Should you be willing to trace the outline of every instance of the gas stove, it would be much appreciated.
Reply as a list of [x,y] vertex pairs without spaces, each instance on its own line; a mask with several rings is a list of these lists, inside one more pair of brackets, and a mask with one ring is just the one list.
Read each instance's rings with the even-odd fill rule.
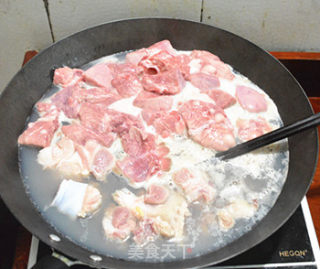
[[[258,245],[242,254],[220,264],[206,268],[225,269],[233,269],[240,268],[244,269],[255,268],[262,268],[303,269],[313,269],[320,268],[320,252],[318,243],[308,205],[305,197],[296,211],[288,221],[276,232],[270,237]],[[44,257],[51,255],[61,260],[72,269],[91,268],[78,261],[75,261],[70,258],[65,256],[41,242],[34,236],[31,243],[28,266],[28,269],[33,268],[36,263]]]

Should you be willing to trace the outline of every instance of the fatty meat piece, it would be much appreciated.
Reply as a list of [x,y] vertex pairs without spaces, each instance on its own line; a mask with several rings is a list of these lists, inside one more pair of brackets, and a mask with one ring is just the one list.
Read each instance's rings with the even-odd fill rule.
[[45,169],[49,168],[50,169],[56,169],[57,171],[65,176],[75,178],[80,178],[84,176],[88,176],[89,172],[87,168],[83,163],[81,158],[77,152],[75,151],[75,147],[73,141],[64,137],[57,142],[57,143],[47,147],[39,151],[38,155],[37,160]]
[[50,101],[51,102],[44,102],[40,101],[36,103],[36,108],[41,118],[46,118],[51,117],[55,118],[58,117],[60,112],[56,106]]
[[198,171],[196,172],[186,168],[183,168],[173,174],[173,179],[176,184],[183,190],[187,198],[190,202],[199,201],[203,201],[206,203],[210,203],[214,200],[216,191],[212,185],[210,185],[208,178],[204,173]]
[[246,219],[251,218],[255,213],[258,207],[258,205],[254,203],[253,204],[249,204],[246,200],[241,199],[237,199],[222,209],[218,210],[217,215],[219,224],[222,229],[226,231],[233,227],[237,219],[245,218]]
[[91,173],[94,175],[97,180],[104,180],[111,171],[115,163],[114,156],[104,147],[94,140],[88,140],[84,146],[75,143],[71,140],[65,137],[63,137],[55,144],[49,147],[42,149],[38,154],[38,162],[45,168],[55,169],[65,176],[76,178],[87,176]]
[[94,213],[100,206],[102,201],[102,197],[99,191],[94,187],[87,184],[74,181],[70,180],[63,180],[59,187],[58,191],[55,197],[50,206],[55,207],[62,213],[67,215],[74,219],[78,217],[86,217]]
[[102,202],[102,197],[100,191],[96,188],[90,185],[88,185],[85,193],[82,205],[82,207],[81,212],[77,215],[80,217],[84,218],[91,214],[92,214],[98,210]]
[[148,188],[147,192],[144,198],[144,202],[148,204],[152,204],[156,205],[157,204],[161,204],[165,203],[169,196],[169,192],[168,189],[160,185],[152,184],[148,187]]
[[113,198],[120,206],[127,207],[135,217],[139,220],[149,219],[153,220],[155,230],[159,231],[160,234],[166,237],[172,237],[173,240],[178,241],[183,239],[185,217],[191,215],[188,209],[188,205],[184,198],[179,194],[175,192],[172,192],[167,200],[164,204],[155,205],[151,205],[144,203],[144,195],[138,196],[128,190],[129,189],[124,188],[113,193]]
[[134,217],[128,208],[120,206],[116,206],[118,207],[112,207],[107,209],[104,216],[102,223],[103,228],[106,236],[111,239],[116,239],[124,241],[129,238],[129,237],[132,231],[133,232],[136,227],[136,221]]
[[159,234],[159,231],[158,231],[155,223],[154,220],[150,219],[144,219],[140,221],[139,221],[134,231],[133,232],[133,239],[138,245],[142,246],[146,244],[151,241],[155,241]]

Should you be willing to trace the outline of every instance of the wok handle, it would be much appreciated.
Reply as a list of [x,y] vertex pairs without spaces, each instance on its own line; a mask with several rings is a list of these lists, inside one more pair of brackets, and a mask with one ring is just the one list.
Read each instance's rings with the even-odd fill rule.
[[66,264],[59,259],[54,257],[51,255],[47,255],[40,259],[32,268],[33,269],[70,269]]

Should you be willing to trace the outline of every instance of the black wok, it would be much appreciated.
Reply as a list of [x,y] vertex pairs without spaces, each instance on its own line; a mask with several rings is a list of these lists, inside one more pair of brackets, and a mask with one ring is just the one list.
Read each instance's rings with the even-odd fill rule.
[[[169,19],[132,19],[104,24],[78,33],[56,43],[40,53],[18,72],[3,92],[0,99],[0,189],[1,197],[15,216],[27,229],[46,243],[68,255],[78,259],[92,266],[114,268],[187,268],[202,266],[220,262],[243,252],[265,239],[278,229],[290,216],[295,210],[308,189],[312,179],[317,160],[318,147],[317,130],[313,129],[289,138],[289,147],[290,153],[288,177],[281,193],[275,204],[268,214],[249,232],[237,240],[218,250],[195,258],[159,264],[155,264],[125,261],[94,253],[75,244],[58,232],[46,222],[32,204],[26,192],[19,173],[17,139],[24,128],[27,117],[31,114],[32,107],[41,96],[51,87],[53,70],[64,65],[76,67],[108,54],[144,47],[161,40],[166,39],[170,40],[175,48],[183,50],[201,49],[211,51],[266,91],[276,104],[284,124],[288,124],[296,120],[314,114],[304,92],[292,75],[274,58],[266,52],[243,38],[211,26],[189,21]],[[61,238],[61,242],[55,242],[49,239],[49,234],[56,234]],[[90,257],[93,253],[102,257],[101,262],[95,262]]]

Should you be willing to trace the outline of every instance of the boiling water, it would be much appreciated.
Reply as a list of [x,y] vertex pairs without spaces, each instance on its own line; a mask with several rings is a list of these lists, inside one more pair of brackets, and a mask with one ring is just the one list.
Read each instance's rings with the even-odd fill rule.
[[[185,225],[185,239],[181,242],[173,242],[169,240],[159,239],[142,247],[137,246],[132,240],[121,242],[114,241],[106,238],[103,231],[102,224],[105,209],[114,203],[110,195],[115,191],[125,187],[136,193],[141,193],[141,189],[135,189],[128,186],[127,181],[112,174],[108,175],[106,182],[99,182],[92,178],[85,178],[81,181],[91,184],[99,189],[103,198],[102,206],[99,211],[89,218],[73,220],[50,205],[64,177],[52,170],[44,170],[37,161],[38,149],[23,146],[19,147],[19,154],[21,174],[27,191],[34,204],[45,219],[59,232],[65,235],[74,242],[90,250],[100,254],[130,260],[140,260],[149,262],[168,261],[177,259],[194,257],[220,248],[235,240],[252,229],[253,226],[263,218],[274,204],[283,186],[287,175],[289,154],[287,141],[285,140],[243,156],[235,158],[226,162],[215,159],[206,162],[216,153],[203,147],[189,139],[177,135],[170,139],[162,139],[170,149],[169,156],[172,160],[172,170],[161,179],[175,188],[171,178],[173,172],[183,167],[198,169],[206,172],[213,181],[217,192],[217,196],[212,206],[204,206],[199,203],[193,203],[189,208],[193,217],[187,217]],[[222,230],[214,216],[216,212],[235,198],[240,198],[249,201],[256,201],[259,206],[254,216],[249,219],[237,219],[233,228],[227,231]],[[263,117],[275,128],[281,127],[282,123],[275,105],[269,97],[265,96],[268,104],[268,111],[258,114]],[[185,101],[196,98],[209,102],[213,101],[204,95],[200,95],[188,81],[183,92],[175,96],[175,105],[179,99]],[[237,118],[250,118],[255,115],[244,110],[237,104],[225,110],[225,111],[234,126]],[[81,68],[86,69],[98,62],[122,61],[125,54],[122,53],[102,58]],[[236,74],[235,82],[250,86],[258,91],[263,92],[259,88],[243,76]],[[231,82],[222,80],[220,86],[234,96],[235,88]],[[34,121],[38,116],[35,109],[28,121]],[[56,86],[43,97],[48,97],[58,90]],[[156,177],[149,179],[148,184],[155,182]],[[203,220],[207,216],[209,220],[206,224]],[[120,109],[118,104],[114,109]],[[120,154],[115,149],[114,154]]]

